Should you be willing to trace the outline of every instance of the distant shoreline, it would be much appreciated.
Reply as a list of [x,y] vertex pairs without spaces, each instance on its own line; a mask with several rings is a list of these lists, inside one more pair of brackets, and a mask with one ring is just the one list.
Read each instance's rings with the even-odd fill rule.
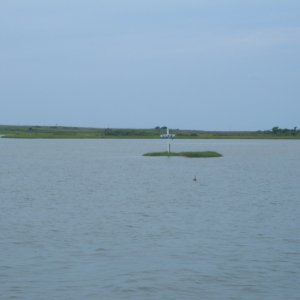
[[[106,128],[64,127],[66,126],[32,126],[4,125],[0,125],[0,138],[12,138],[35,139],[159,139],[161,134],[165,133],[167,127],[158,127],[150,129]],[[300,131],[296,127],[293,129],[281,129],[275,126],[272,130],[248,131],[211,131],[193,130],[169,129],[171,134],[175,134],[175,139],[276,139],[300,139]]]

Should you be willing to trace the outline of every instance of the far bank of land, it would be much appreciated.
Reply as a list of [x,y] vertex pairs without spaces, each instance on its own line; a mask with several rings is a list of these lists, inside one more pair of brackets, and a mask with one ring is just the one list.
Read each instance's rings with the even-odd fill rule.
[[[76,127],[54,126],[37,126],[26,125],[22,126],[16,125],[0,125],[0,137],[5,138],[27,138],[32,139],[41,138],[52,138],[57,139],[61,138],[80,139],[112,139],[116,138],[143,139],[153,139],[160,138],[160,135],[166,133],[166,127],[157,127],[150,129],[109,128],[96,128]],[[176,135],[176,139],[300,139],[300,130],[295,127],[291,129],[275,127],[269,130],[249,131],[211,131],[195,130],[169,129],[171,133]]]

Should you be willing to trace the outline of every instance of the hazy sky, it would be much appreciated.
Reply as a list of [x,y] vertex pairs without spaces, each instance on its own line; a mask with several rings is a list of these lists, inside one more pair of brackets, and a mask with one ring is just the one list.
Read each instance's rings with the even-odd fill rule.
[[215,130],[247,130],[268,129],[274,126],[289,127],[300,126],[300,0],[294,0],[79,0],[0,0],[0,124],[63,125],[75,126],[149,128],[166,125],[172,128]]

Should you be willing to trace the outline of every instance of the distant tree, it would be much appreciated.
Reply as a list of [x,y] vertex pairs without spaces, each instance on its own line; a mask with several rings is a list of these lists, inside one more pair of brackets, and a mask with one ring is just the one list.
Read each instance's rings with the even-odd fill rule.
[[279,133],[279,127],[277,126],[272,128],[272,133],[276,135]]
[[104,135],[107,136],[112,134],[112,130],[110,128],[106,128],[104,131]]
[[295,136],[297,133],[297,126],[295,126],[292,131],[292,135]]
[[279,129],[279,132],[284,135],[289,135],[291,131],[290,129],[285,128],[283,129]]

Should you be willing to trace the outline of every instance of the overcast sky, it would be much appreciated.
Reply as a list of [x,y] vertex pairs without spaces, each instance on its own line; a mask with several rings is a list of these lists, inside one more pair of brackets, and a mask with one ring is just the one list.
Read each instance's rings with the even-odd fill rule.
[[166,125],[172,128],[214,130],[248,130],[269,129],[275,126],[290,128],[296,126],[300,127],[300,0],[77,0],[0,0],[0,124],[60,125],[123,128],[149,128]]

